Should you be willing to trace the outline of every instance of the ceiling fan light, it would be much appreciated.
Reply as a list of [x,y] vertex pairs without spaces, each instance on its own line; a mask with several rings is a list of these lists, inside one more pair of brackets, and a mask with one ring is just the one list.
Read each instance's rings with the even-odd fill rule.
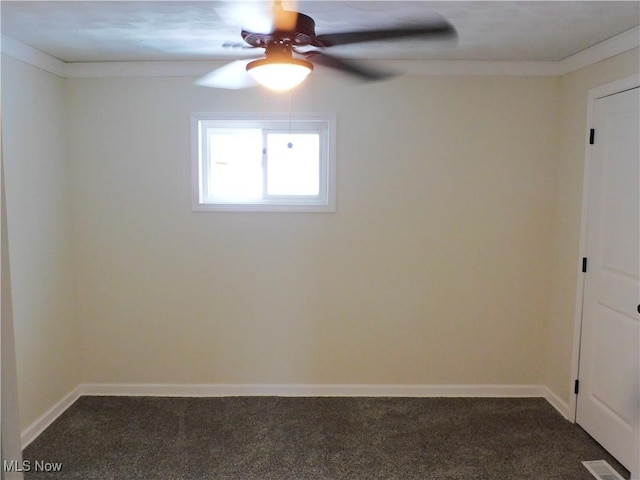
[[246,69],[260,84],[267,88],[278,91],[290,90],[300,84],[309,74],[313,70],[313,66],[310,62],[300,59],[293,58],[282,61],[275,61],[265,58],[248,63]]

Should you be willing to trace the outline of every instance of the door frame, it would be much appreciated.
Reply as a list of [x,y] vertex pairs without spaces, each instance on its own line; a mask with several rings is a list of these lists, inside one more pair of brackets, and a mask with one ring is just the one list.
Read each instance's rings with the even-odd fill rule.
[[[582,272],[582,258],[586,256],[587,229],[589,186],[592,158],[592,148],[585,148],[584,172],[583,179],[581,218],[578,257],[576,261],[577,280],[576,287],[576,298],[574,312],[574,327],[570,390],[570,401],[568,415],[568,419],[574,423],[576,422],[577,402],[577,397],[574,393],[574,380],[579,378],[579,369],[583,308],[585,276]],[[585,145],[589,144],[589,131],[593,122],[596,101],[602,98],[626,91],[640,86],[640,74],[635,74],[607,84],[588,90],[586,129],[585,134]],[[631,471],[633,479],[640,478],[640,465],[638,465],[635,472]]]

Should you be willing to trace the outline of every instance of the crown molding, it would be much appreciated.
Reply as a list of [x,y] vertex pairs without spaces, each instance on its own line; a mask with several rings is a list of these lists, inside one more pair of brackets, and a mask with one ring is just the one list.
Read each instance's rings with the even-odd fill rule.
[[[382,69],[386,68],[406,74],[424,76],[562,76],[640,46],[640,25],[559,61],[534,62],[530,61],[432,61],[410,60],[371,60],[366,63]],[[3,53],[63,78],[151,77],[201,76],[226,63],[226,61],[174,61],[152,62],[77,62],[67,63],[2,34],[1,41],[1,49]]]
[[134,62],[98,62],[66,63],[66,74],[67,78],[95,78],[118,77],[161,77],[202,76],[214,69],[228,63],[225,61],[147,61],[143,62],[138,61]]
[[[452,76],[554,76],[558,75],[557,62],[513,62],[481,61],[430,61],[408,60],[369,60],[362,63],[381,70],[389,70],[407,75],[428,76]],[[195,62],[132,62],[70,63],[66,65],[66,77],[71,78],[132,77],[154,77],[201,76],[226,63],[221,61],[213,62]],[[317,72],[321,75],[328,74],[324,72]]]
[[557,62],[547,61],[432,61],[410,60],[372,60],[365,63],[382,70],[388,69],[408,75],[425,76],[557,76]]
[[640,26],[637,26],[616,36],[601,42],[593,46],[568,57],[558,62],[559,71],[559,75],[565,75],[580,69],[633,49],[640,46]]
[[50,55],[5,35],[0,35],[0,45],[2,53],[58,76],[66,78],[66,69],[68,64]]

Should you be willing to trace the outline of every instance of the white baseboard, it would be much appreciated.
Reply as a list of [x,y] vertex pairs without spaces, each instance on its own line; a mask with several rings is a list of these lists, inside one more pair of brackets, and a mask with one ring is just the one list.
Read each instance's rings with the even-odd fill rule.
[[546,386],[542,386],[543,391],[544,395],[543,396],[563,417],[568,420],[572,421],[572,415],[570,415],[570,406]]
[[152,384],[84,384],[79,387],[81,395],[130,396],[162,396],[195,397],[248,396],[338,396],[397,397],[547,397],[546,387],[539,385],[404,385],[346,384]]
[[46,412],[30,425],[21,432],[21,440],[22,448],[25,448],[65,411],[82,395],[80,392],[80,387],[78,386],[65,396]]
[[68,394],[32,424],[23,430],[21,437],[23,449],[29,444],[81,396],[155,396],[178,397],[219,397],[242,396],[351,397],[359,396],[370,397],[465,397],[519,398],[543,397],[567,419],[568,406],[547,387],[543,385],[391,385],[357,384],[353,385],[341,384],[81,384]]

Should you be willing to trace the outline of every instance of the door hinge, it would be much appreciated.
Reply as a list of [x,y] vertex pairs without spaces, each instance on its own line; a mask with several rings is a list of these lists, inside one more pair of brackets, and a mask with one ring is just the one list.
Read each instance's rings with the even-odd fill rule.
[[587,257],[583,257],[582,260],[582,272],[585,273],[587,272],[587,264],[588,262]]
[[593,129],[590,129],[589,140],[589,144],[592,145],[594,144],[595,140],[595,129],[591,128]]
[[579,381],[577,378],[574,383],[574,394],[577,395],[578,395],[579,391]]

